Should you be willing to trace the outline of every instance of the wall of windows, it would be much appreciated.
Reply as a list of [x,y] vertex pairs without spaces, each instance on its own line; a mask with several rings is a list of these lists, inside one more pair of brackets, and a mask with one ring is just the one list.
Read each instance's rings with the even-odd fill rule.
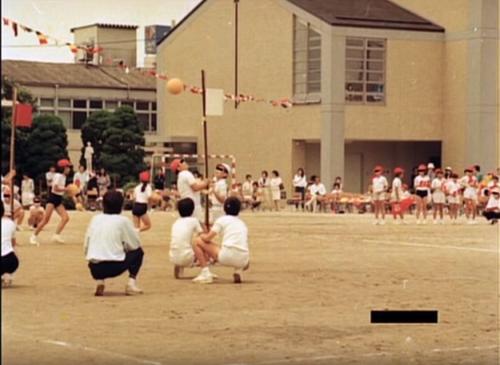
[[299,96],[304,96],[308,94],[319,94],[321,91],[321,36],[319,32],[311,27],[311,25],[294,16],[294,26],[293,69],[294,95]]
[[46,98],[38,98],[39,114],[48,114],[57,115],[63,120],[64,124],[67,129],[81,129],[81,127],[91,113],[100,110],[107,110],[112,111],[121,106],[127,105],[134,108],[139,121],[143,126],[145,132],[154,134],[157,130],[157,107],[156,102],[147,101],[117,100],[89,99],[81,99],[59,98],[56,105],[56,99]]
[[384,39],[346,38],[346,57],[345,94],[346,102],[351,103],[385,103],[385,68],[386,42]]

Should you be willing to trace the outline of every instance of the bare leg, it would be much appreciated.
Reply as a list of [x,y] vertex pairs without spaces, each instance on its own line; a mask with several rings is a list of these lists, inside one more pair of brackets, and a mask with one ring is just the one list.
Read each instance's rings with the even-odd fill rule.
[[56,230],[56,234],[60,234],[69,220],[69,217],[63,205],[62,204],[55,208],[55,209],[61,218]]
[[34,235],[38,235],[40,233],[50,220],[52,214],[54,210],[54,205],[50,203],[48,205],[47,203],[46,210],[44,216],[42,220],[36,229],[34,233]]
[[134,215],[132,217],[134,226],[135,228],[140,229],[140,218]]
[[143,225],[143,227],[139,230],[144,231],[149,230],[151,227],[151,222],[149,216],[146,214],[144,214],[141,218],[140,216],[140,221],[142,221]]

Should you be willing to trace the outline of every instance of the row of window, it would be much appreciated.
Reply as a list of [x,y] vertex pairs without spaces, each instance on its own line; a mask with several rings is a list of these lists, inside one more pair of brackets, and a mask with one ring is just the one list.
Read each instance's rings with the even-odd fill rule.
[[[346,41],[345,76],[345,100],[350,103],[385,103],[385,71],[386,41],[382,39],[348,37]],[[293,65],[294,95],[300,99],[309,95],[319,95],[321,88],[321,34],[309,24],[295,17],[294,22],[294,44]]]
[[40,114],[47,114],[56,115],[63,120],[64,125],[68,129],[80,129],[91,113],[100,110],[107,110],[112,111],[121,106],[129,106],[133,108],[139,121],[142,125],[145,132],[157,132],[157,125],[156,102],[147,101],[115,100],[81,99],[66,99],[38,98],[38,109]]

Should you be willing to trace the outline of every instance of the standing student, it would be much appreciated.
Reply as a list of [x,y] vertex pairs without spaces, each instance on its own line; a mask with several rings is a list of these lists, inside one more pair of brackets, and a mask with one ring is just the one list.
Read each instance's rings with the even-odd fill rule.
[[[4,208],[5,212],[5,216],[13,220],[17,225],[16,229],[21,231],[21,226],[23,222],[24,216],[25,213],[21,204],[18,200],[14,199],[9,186],[4,189],[4,200],[3,200],[5,204]],[[12,199],[14,200],[13,205],[14,212],[11,211],[11,203]]]
[[279,211],[279,203],[281,199],[281,191],[283,186],[283,182],[277,170],[273,170],[272,172],[272,176],[270,180],[270,186],[273,204],[273,208],[277,211]]
[[433,224],[438,224],[437,218],[438,213],[439,215],[439,223],[444,224],[443,216],[443,212],[445,201],[445,194],[444,192],[446,180],[444,179],[444,175],[442,169],[438,169],[435,171],[436,177],[432,180],[431,187],[432,194],[433,216]]
[[394,174],[395,176],[392,182],[391,196],[392,208],[392,212],[395,224],[399,224],[398,217],[399,216],[401,223],[406,223],[404,220],[404,213],[402,208],[400,204],[404,198],[403,193],[403,188],[402,179],[404,175],[404,170],[400,167],[396,167],[394,170]]
[[[427,214],[427,203],[429,195],[429,190],[431,183],[429,176],[427,174],[427,169],[425,165],[421,164],[418,168],[418,176],[415,177],[414,182],[415,191],[416,197],[416,214],[417,224],[426,224]],[[424,217],[420,220],[420,216]]]
[[312,212],[317,212],[318,202],[321,209],[322,204],[326,199],[326,193],[327,195],[326,189],[323,183],[321,183],[319,176],[313,175],[311,177],[312,183],[309,187],[309,192],[310,196],[309,200],[305,203],[305,207],[309,209],[310,208]]
[[245,178],[245,182],[242,185],[242,189],[243,201],[247,208],[248,207],[252,205],[253,185],[252,176],[248,173]]
[[47,190],[50,195],[53,179],[56,173],[56,166],[50,166],[49,169],[49,171],[45,174]]
[[174,159],[171,164],[170,167],[173,172],[177,174],[177,187],[178,193],[181,199],[186,198],[191,198],[194,202],[195,206],[193,215],[201,222],[204,222],[204,215],[201,203],[201,197],[200,192],[209,187],[209,182],[207,179],[203,180],[197,180],[189,170],[189,166],[184,159]]
[[449,215],[451,220],[451,224],[457,224],[458,213],[460,201],[460,185],[458,182],[458,176],[456,173],[452,173],[450,178],[445,184],[445,192],[447,200],[449,207]]
[[13,221],[5,216],[4,202],[0,202],[1,230],[2,247],[1,254],[1,271],[2,287],[4,288],[12,285],[12,275],[17,269],[19,265],[19,262],[14,250],[16,244],[16,240],[15,236],[16,232],[16,226]]
[[262,190],[263,198],[262,205],[263,209],[272,209],[272,200],[270,184],[270,179],[269,179],[267,170],[263,170],[261,173],[261,176],[258,181],[259,185],[260,186]]
[[84,245],[84,250],[90,272],[97,285],[96,286],[95,296],[103,296],[105,287],[105,279],[116,277],[127,271],[129,272],[129,279],[125,289],[125,295],[141,294],[143,292],[136,284],[136,279],[142,265],[144,253],[140,245],[140,239],[130,220],[121,215],[124,199],[122,194],[117,191],[108,191],[103,198],[103,213],[94,216],[90,223],[85,236]]
[[476,208],[478,197],[477,191],[478,185],[478,181],[474,173],[474,167],[469,167],[464,170],[465,174],[460,181],[461,186],[464,190],[463,195],[465,206],[465,211],[468,222],[468,224],[478,224],[475,220],[476,216]]
[[23,179],[21,183],[21,201],[23,208],[27,208],[33,204],[33,200],[35,195],[34,192],[35,191],[34,182],[27,174],[23,174]]
[[53,241],[59,243],[64,243],[64,241],[60,234],[61,234],[65,226],[69,222],[69,217],[62,203],[63,196],[66,191],[66,179],[70,172],[71,162],[66,159],[62,159],[57,162],[57,173],[54,175],[46,206],[46,209],[44,217],[42,221],[38,226],[30,239],[31,244],[39,245],[38,235],[48,223],[54,211],[59,215],[61,219],[52,238]]
[[[302,209],[304,211],[305,197],[307,185],[307,179],[303,168],[298,168],[296,173],[293,179],[293,184],[295,193],[300,195],[300,202]],[[295,206],[298,210],[299,202],[296,202]]]
[[101,168],[98,173],[97,175],[97,179],[99,195],[102,198],[107,191],[111,183],[111,180],[107,172],[104,168]]
[[[388,184],[387,180],[383,174],[383,166],[376,166],[373,171],[374,175],[372,179],[372,185],[373,199],[375,214],[375,218],[374,225],[380,225],[378,224],[385,225],[385,211],[386,193],[388,188]],[[378,218],[381,217],[381,219]]]
[[252,195],[251,210],[254,211],[259,208],[261,204],[263,199],[262,194],[263,196],[262,189],[256,180],[252,184]]
[[136,229],[138,232],[149,230],[151,227],[151,221],[147,213],[148,209],[148,204],[153,192],[150,184],[149,183],[150,177],[148,171],[144,171],[139,174],[140,184],[134,188],[134,202],[132,212],[133,218],[133,222]]
[[218,218],[224,215],[223,208],[223,204],[228,195],[227,177],[229,173],[230,169],[229,165],[222,163],[216,165],[215,171],[215,175],[216,181],[211,191],[210,199],[212,206],[212,213],[211,222],[215,222]]

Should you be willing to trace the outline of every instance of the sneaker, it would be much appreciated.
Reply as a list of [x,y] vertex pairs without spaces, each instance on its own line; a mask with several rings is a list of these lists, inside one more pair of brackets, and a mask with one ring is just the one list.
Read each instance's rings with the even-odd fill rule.
[[210,276],[211,275],[213,279],[218,279],[218,275],[212,272],[210,272]]
[[143,293],[142,289],[138,288],[135,284],[130,284],[130,283],[126,285],[125,294],[128,295],[132,295],[143,294]]
[[39,246],[39,242],[37,236],[33,234],[32,234],[29,241],[30,243],[30,244]]
[[55,234],[52,236],[52,240],[53,242],[62,244],[66,242],[64,240],[59,234]]
[[12,286],[12,277],[8,274],[4,274],[2,277],[2,288],[8,288],[8,287]]
[[102,296],[104,295],[104,291],[105,287],[104,284],[100,284],[96,286],[95,296]]
[[181,278],[183,274],[184,268],[180,266],[176,265],[174,267],[174,278],[177,279]]
[[198,283],[207,284],[212,283],[214,279],[212,275],[209,270],[203,271],[202,269],[202,272],[196,277],[192,280],[193,282]]

